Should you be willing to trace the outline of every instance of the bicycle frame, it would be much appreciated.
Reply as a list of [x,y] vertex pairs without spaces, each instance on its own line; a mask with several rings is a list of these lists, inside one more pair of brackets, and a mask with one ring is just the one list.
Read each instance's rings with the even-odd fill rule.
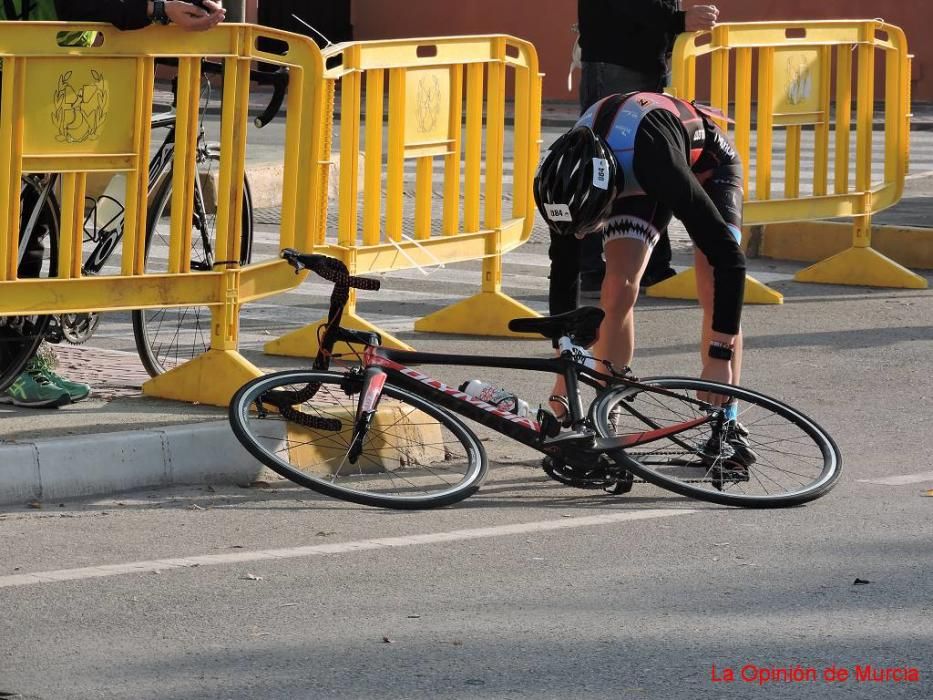
[[[504,410],[463,392],[403,363],[466,366],[534,371],[562,375],[565,379],[573,424],[577,425],[583,420],[583,409],[578,387],[582,383],[598,389],[602,380],[617,386],[646,391],[647,385],[622,377],[610,377],[562,357],[546,359],[494,356],[467,356],[394,350],[368,345],[363,354],[363,368],[378,368],[387,374],[392,383],[440,406],[479,423],[525,445],[549,454],[587,453],[591,455],[609,450],[631,448],[673,436],[703,424],[722,420],[722,410],[711,410],[706,417],[666,426],[655,425],[650,429],[640,433],[609,438],[601,438],[591,433],[581,433],[579,444],[557,442],[549,443],[539,421]],[[668,394],[663,388],[651,387],[651,391]],[[378,403],[378,397],[367,397],[370,404]],[[365,384],[360,396],[368,396],[368,388]],[[652,422],[641,416],[650,427]],[[697,399],[698,406],[705,404]]]
[[[343,262],[321,255],[304,255],[287,248],[281,255],[298,270],[305,267],[334,283],[327,320],[313,368],[328,371],[333,355],[334,345],[340,340],[365,344],[361,367],[363,379],[353,438],[354,445],[361,441],[381,396],[381,390],[388,378],[395,385],[452,412],[463,416],[544,453],[570,459],[593,456],[612,450],[629,448],[672,437],[705,423],[723,423],[724,410],[697,399],[689,399],[704,410],[705,416],[663,427],[629,407],[629,412],[643,421],[649,429],[642,432],[607,438],[599,437],[585,422],[579,389],[581,383],[597,389],[604,387],[626,387],[634,391],[648,391],[674,396],[663,388],[648,385],[616,373],[604,374],[574,360],[569,349],[572,339],[568,337],[559,338],[558,346],[562,349],[560,357],[546,359],[496,356],[464,356],[388,349],[361,338],[373,336],[341,328],[340,323],[351,287],[378,289],[378,281],[351,276]],[[408,366],[403,363],[480,367],[543,372],[564,376],[573,433],[550,437],[539,421],[501,409]]]

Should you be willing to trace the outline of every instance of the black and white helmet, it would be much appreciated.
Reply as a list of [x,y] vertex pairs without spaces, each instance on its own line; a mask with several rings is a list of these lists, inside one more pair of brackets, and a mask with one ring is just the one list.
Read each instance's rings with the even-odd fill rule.
[[535,176],[533,190],[535,203],[554,235],[581,235],[592,232],[605,217],[616,194],[617,161],[608,144],[589,127],[580,125],[575,127],[558,138],[545,155]]

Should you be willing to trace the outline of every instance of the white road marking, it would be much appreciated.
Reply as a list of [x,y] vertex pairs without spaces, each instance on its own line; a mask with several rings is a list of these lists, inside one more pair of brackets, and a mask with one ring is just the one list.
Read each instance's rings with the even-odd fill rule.
[[857,480],[861,483],[866,483],[882,485],[889,485],[893,486],[909,484],[927,481],[933,481],[933,471],[929,471],[919,473],[897,476],[874,479],[867,479]]
[[247,563],[268,560],[278,560],[439,543],[464,541],[548,531],[605,525],[623,522],[676,516],[697,513],[689,509],[650,509],[641,511],[533,522],[510,525],[354,541],[349,542],[257,551],[163,559],[12,575],[0,577],[0,588],[15,587],[116,576],[134,573],[163,572],[174,569]]

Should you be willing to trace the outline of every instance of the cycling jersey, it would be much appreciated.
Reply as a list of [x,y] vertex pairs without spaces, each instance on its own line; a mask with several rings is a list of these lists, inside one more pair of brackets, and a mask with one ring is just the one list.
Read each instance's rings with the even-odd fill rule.
[[601,230],[604,245],[621,238],[639,240],[652,248],[673,215],[684,224],[692,240],[709,261],[713,269],[714,287],[713,330],[733,334],[738,333],[744,292],[745,260],[740,247],[743,197],[741,164],[734,148],[724,133],[694,104],[667,95],[651,93],[632,93],[610,96],[593,105],[577,123],[589,126],[608,143],[618,162],[617,197]]
[[[0,21],[62,21],[107,22],[122,30],[140,29],[150,24],[146,2],[142,0],[0,0]],[[64,45],[91,45],[97,32],[66,32],[69,36],[58,40]]]
[[[59,17],[55,0],[0,0],[0,21],[58,21]],[[91,46],[96,36],[96,32],[64,32],[59,38],[60,44],[64,46]]]

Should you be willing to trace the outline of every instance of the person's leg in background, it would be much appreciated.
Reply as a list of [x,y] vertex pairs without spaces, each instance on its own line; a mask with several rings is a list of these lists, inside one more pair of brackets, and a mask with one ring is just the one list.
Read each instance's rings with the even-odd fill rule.
[[[86,384],[70,381],[55,373],[55,356],[50,347],[43,342],[24,370],[8,388],[0,394],[0,403],[37,408],[51,408],[86,399],[90,394],[90,387]],[[46,240],[50,224],[43,222],[41,213],[26,246],[23,258],[18,269],[18,276],[23,279],[39,277],[42,271]],[[32,189],[27,189],[22,204],[23,226],[38,202]]]
[[[550,262],[549,285],[549,315],[556,315],[575,310],[578,305],[578,286],[580,266],[580,248],[582,241],[571,235],[557,236],[552,233],[550,238],[549,253]],[[559,400],[566,396],[566,387],[563,377],[557,376],[548,402],[551,412],[561,421],[567,415],[565,401]]]

